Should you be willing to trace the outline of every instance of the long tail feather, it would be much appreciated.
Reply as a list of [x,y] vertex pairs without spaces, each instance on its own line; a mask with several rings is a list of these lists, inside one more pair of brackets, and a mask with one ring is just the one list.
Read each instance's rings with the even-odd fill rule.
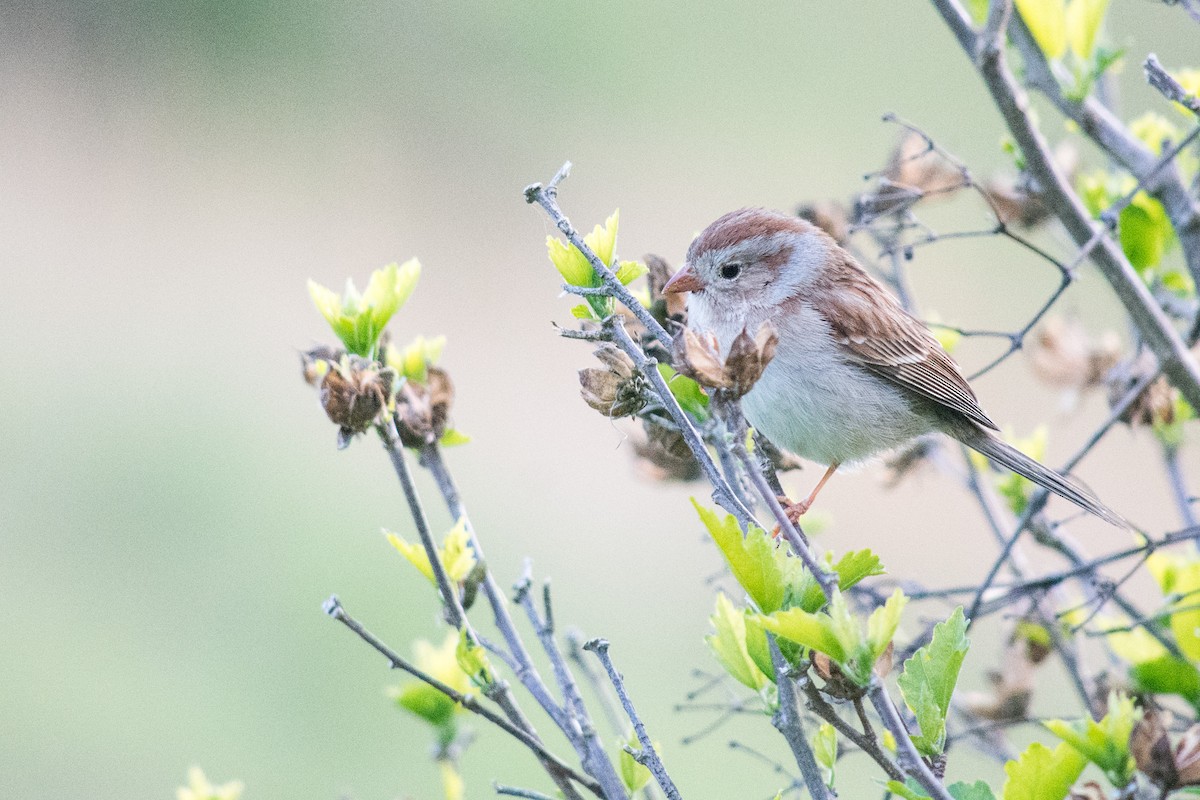
[[1129,528],[1129,523],[1085,489],[988,433],[972,426],[969,430],[965,429],[952,431],[953,435],[968,446],[984,455],[994,462],[1028,479],[1050,491],[1072,502],[1083,509],[1118,527]]

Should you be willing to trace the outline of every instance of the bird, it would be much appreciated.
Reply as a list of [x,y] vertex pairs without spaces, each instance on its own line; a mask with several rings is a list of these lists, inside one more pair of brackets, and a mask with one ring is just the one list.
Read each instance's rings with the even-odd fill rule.
[[663,293],[687,293],[687,325],[695,331],[710,333],[724,353],[743,330],[752,336],[767,322],[775,328],[778,338],[775,355],[741,403],[748,422],[774,444],[829,467],[808,497],[796,503],[780,498],[793,522],[806,512],[840,466],[855,465],[925,434],[939,431],[1115,526],[1129,527],[1125,520],[1085,489],[1003,441],[958,366],[925,325],[909,313],[891,293],[823,230],[801,218],[762,208],[744,208],[725,214],[704,229],[690,244],[685,263],[664,286]]

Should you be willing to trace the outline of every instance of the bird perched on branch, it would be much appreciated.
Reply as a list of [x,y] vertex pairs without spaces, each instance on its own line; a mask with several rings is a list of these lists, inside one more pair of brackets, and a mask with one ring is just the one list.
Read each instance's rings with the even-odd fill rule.
[[749,422],[776,444],[829,467],[811,494],[799,503],[786,503],[790,518],[802,516],[840,465],[861,461],[924,434],[937,430],[1116,526],[1128,524],[1086,490],[997,438],[995,424],[982,410],[971,387],[936,338],[824,231],[801,219],[760,208],[746,208],[726,214],[707,227],[690,245],[686,263],[662,289],[667,293],[691,292],[687,305],[690,328],[714,334],[723,353],[743,330],[751,335],[769,321],[779,334],[775,356],[742,402]]

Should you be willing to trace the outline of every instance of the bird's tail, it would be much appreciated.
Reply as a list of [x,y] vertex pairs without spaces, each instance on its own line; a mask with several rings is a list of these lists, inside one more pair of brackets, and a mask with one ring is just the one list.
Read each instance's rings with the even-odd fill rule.
[[1083,509],[1118,527],[1129,528],[1131,524],[1109,508],[1088,491],[1062,475],[1045,466],[987,432],[973,426],[965,426],[951,433],[964,444],[979,452],[994,462],[1028,479],[1050,491],[1072,502]]

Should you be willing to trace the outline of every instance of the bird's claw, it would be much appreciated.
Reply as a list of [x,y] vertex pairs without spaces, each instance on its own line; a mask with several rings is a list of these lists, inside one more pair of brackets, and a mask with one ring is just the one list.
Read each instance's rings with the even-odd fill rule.
[[[779,496],[778,499],[787,518],[794,525],[798,525],[801,517],[808,511],[812,504],[811,498],[795,502],[790,501],[786,496]],[[781,531],[781,525],[778,525],[774,528],[772,536],[777,539]]]

